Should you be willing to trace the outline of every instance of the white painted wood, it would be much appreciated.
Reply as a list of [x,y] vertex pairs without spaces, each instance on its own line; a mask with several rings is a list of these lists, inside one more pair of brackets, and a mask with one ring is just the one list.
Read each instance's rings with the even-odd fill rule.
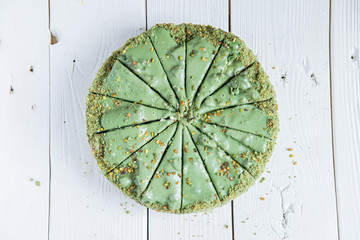
[[345,0],[347,1],[332,0],[331,23],[331,57],[332,79],[333,122],[334,132],[334,154],[336,170],[336,177],[337,191],[339,215],[340,239],[359,239],[360,233],[360,163],[359,159],[360,151],[360,58],[359,50],[360,46],[360,2],[356,0]]
[[[228,240],[232,239],[232,226],[231,203],[220,208],[210,212],[194,214],[180,215],[170,215],[149,210],[149,240],[174,239],[219,239]],[[147,0],[147,16],[149,28],[157,23],[173,23],[178,24],[183,22],[210,25],[228,30],[228,0],[204,0],[198,1],[188,0],[184,1],[152,0]]]
[[[0,188],[3,193],[0,198],[0,239],[48,239],[49,171],[49,153],[51,157],[51,174],[50,239],[147,239],[147,209],[127,198],[102,176],[90,152],[85,134],[85,101],[88,88],[102,62],[129,38],[145,31],[145,1],[51,0],[51,30],[58,40],[58,44],[49,47],[48,12],[48,1],[40,0],[0,0],[0,108],[2,112],[0,123],[3,128],[0,138]],[[329,1],[243,0],[231,0],[231,29],[255,51],[274,84],[278,94],[281,130],[275,152],[264,175],[265,181],[256,185],[234,202],[235,239],[337,239],[336,210],[331,139],[329,53]],[[348,240],[358,239],[360,222],[360,169],[358,160],[360,141],[359,79],[360,75],[359,3],[355,0],[332,0],[331,29],[331,56],[334,142],[340,238]],[[212,212],[177,216],[149,211],[149,239],[232,239],[231,206],[227,205]],[[147,0],[148,26],[163,22],[208,24],[228,30],[228,1],[187,0],[183,1]],[[49,73],[50,77],[50,101],[51,113],[49,113]],[[294,152],[286,151],[290,146]],[[51,125],[49,134],[49,116]]]
[[229,25],[228,16],[229,13],[228,8],[228,0],[181,0],[183,1],[175,0],[147,0],[147,12],[148,28],[158,23],[172,23],[177,24],[184,23],[189,23],[205,25],[209,25],[227,30]]
[[[49,63],[49,44],[47,0],[31,0],[27,1],[16,0],[12,1],[0,1],[0,124],[2,128],[0,136],[0,187],[1,191],[0,204],[0,239],[12,240],[17,239],[36,239],[40,240],[47,239],[48,229],[48,206],[49,188],[48,184],[49,170]],[[30,71],[30,66],[33,66],[33,72]]]
[[101,65],[112,52],[122,46],[127,39],[141,33],[145,27],[145,0],[120,1],[78,0],[51,0],[51,30],[58,42],[50,47],[51,99],[51,193],[50,240],[61,239],[73,240],[86,239],[147,239],[147,209],[127,197],[108,181],[101,173],[92,155],[87,142],[85,120],[85,103],[89,87]]
[[[268,166],[269,173],[264,174],[266,180],[250,189],[248,193],[234,201],[235,239],[325,239],[329,240],[338,239],[332,149],[330,93],[329,58],[329,1],[325,0],[317,1],[293,1],[281,0],[269,1],[265,0],[251,1],[232,1],[231,8],[231,25],[232,31],[243,39],[250,48],[254,50],[276,88],[278,97],[280,120],[280,129],[274,154]],[[292,152],[287,151],[287,148],[294,148]],[[266,200],[259,200],[262,196]],[[294,157],[290,158],[291,153]],[[292,164],[296,161],[297,165]]]

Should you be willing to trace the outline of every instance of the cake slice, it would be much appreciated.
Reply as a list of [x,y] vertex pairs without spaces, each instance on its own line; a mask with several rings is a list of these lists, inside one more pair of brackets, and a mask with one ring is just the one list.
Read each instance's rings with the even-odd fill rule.
[[201,120],[209,123],[213,123],[219,126],[227,127],[233,129],[243,131],[270,138],[274,137],[271,132],[271,128],[270,124],[272,120],[270,116],[265,112],[257,108],[256,106],[247,104],[249,105],[244,105],[227,108],[219,110],[204,114]]
[[166,129],[169,125],[173,123],[173,120],[167,120],[163,121],[158,121],[140,125],[118,129],[93,135],[89,140],[93,153],[96,158],[101,169],[105,173],[111,171],[112,169],[144,145],[150,141],[158,135],[162,131]]
[[90,93],[95,93],[128,101],[135,102],[150,106],[157,108],[168,109],[170,108],[169,104],[162,98],[142,80],[139,78],[121,63],[115,60],[114,61],[111,70],[106,76],[99,75],[95,80],[90,88]]
[[235,160],[244,168],[256,179],[261,175],[264,170],[266,164],[271,155],[274,145],[274,141],[267,138],[257,136],[253,134],[247,133],[240,131],[217,126],[212,124],[208,124],[203,122],[204,123],[197,124],[196,127],[199,131],[203,133],[213,140],[213,142],[228,154],[231,158]]
[[125,65],[135,74],[152,88],[158,94],[164,99],[168,102],[176,109],[178,106],[178,102],[174,92],[173,91],[168,80],[165,72],[155,51],[150,39],[146,33],[136,39],[131,40],[128,46],[124,48],[120,55],[118,59]]
[[228,154],[218,147],[216,143],[208,137],[193,126],[189,126],[189,130],[191,131],[192,137],[200,154],[201,157],[205,163],[206,168],[208,171],[212,181],[222,202],[225,202],[235,197],[235,191],[236,195],[240,194],[245,191],[254,184],[255,180],[248,171],[243,168],[238,162],[231,158]]
[[182,142],[183,128],[182,124],[179,124],[176,134],[172,140],[169,144],[170,145],[161,162],[157,170],[148,187],[142,196],[142,202],[147,206],[153,209],[165,212],[180,213],[181,201],[181,191],[182,193],[181,185],[182,177],[181,179],[182,169]]
[[224,32],[219,29],[214,28],[210,26],[187,24],[186,27],[186,38],[187,36],[186,45],[187,43],[186,52],[186,78],[185,82],[187,99],[191,102],[193,99],[211,64],[216,55],[224,37]]
[[185,66],[185,24],[178,25],[170,24],[157,24],[149,30],[149,35],[155,51],[158,56],[170,82],[171,86],[178,98],[180,102],[186,101],[185,86],[185,77],[184,72]]
[[185,128],[184,132],[183,141],[183,162],[182,185],[182,200],[181,213],[185,213],[202,211],[210,209],[220,205],[220,201],[218,195],[214,186],[207,171],[196,147],[190,135],[189,131]]
[[89,102],[91,97],[91,104],[87,104],[87,114],[89,115],[87,118],[87,125],[92,127],[87,129],[89,135],[103,131],[135,125],[147,123],[150,121],[159,120],[167,118],[171,115],[171,111],[146,106],[141,104],[129,102],[110,97],[105,96],[96,94],[88,94]]
[[242,105],[255,102],[267,100],[276,97],[274,89],[269,80],[267,75],[264,71],[259,62],[256,62],[249,67],[249,68],[233,77],[228,80],[224,85],[202,100],[202,105],[198,107],[200,108],[199,112],[206,112],[227,107]]
[[177,128],[177,124],[172,125],[162,132],[146,145],[141,147],[138,151],[134,152],[129,158],[119,163],[117,167],[106,175],[107,178],[131,197],[136,200],[140,201],[141,195],[147,187],[150,181],[155,176],[156,178],[156,170],[159,164],[162,160],[167,148],[169,147],[168,143],[173,136]]
[[245,69],[256,61],[256,57],[251,50],[247,48],[244,42],[234,35],[230,33],[227,33],[217,55],[214,60],[210,68],[208,73],[205,77],[201,84],[198,92],[195,99],[195,104],[196,108],[199,108],[203,100],[208,96],[214,92],[230,79]]

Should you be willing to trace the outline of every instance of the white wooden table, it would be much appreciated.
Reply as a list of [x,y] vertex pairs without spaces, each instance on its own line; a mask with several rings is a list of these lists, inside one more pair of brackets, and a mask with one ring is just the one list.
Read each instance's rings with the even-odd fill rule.
[[[33,240],[144,239],[156,240],[189,239],[219,239],[224,240],[241,239],[360,240],[360,0],[354,0],[181,0],[0,0],[0,240],[27,239]],[[209,24],[232,32],[241,37],[257,55],[276,88],[278,97],[281,129],[274,154],[263,176],[265,180],[231,203],[211,212],[178,216],[158,213],[141,206],[125,196],[103,177],[92,156],[86,138],[85,115],[85,102],[88,89],[98,69],[108,56],[129,38],[139,34],[156,23],[164,22]]]

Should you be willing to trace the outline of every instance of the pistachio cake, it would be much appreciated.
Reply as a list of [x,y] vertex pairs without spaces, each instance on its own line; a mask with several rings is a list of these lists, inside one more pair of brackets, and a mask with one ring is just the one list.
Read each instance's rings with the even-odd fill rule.
[[251,50],[247,48],[243,41],[231,33],[208,26],[189,24],[157,24],[146,32],[129,40],[123,47],[113,53],[102,66],[90,88],[86,108],[87,133],[92,152],[103,174],[124,193],[143,205],[158,211],[181,214],[207,210],[220,206],[235,198],[252,186],[262,173],[272,153],[278,129],[277,106],[274,89],[262,67]]

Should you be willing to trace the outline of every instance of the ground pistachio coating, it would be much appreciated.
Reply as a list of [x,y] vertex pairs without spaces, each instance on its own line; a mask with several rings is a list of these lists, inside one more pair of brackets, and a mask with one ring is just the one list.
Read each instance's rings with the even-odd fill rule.
[[233,34],[209,26],[190,24],[157,24],[148,31],[130,40],[122,47],[111,55],[100,69],[90,88],[86,104],[86,113],[87,133],[92,151],[103,174],[120,190],[142,205],[161,212],[182,214],[208,210],[222,205],[235,198],[252,186],[262,173],[272,153],[279,128],[276,95],[267,75],[251,50],[247,48],[244,42]]

